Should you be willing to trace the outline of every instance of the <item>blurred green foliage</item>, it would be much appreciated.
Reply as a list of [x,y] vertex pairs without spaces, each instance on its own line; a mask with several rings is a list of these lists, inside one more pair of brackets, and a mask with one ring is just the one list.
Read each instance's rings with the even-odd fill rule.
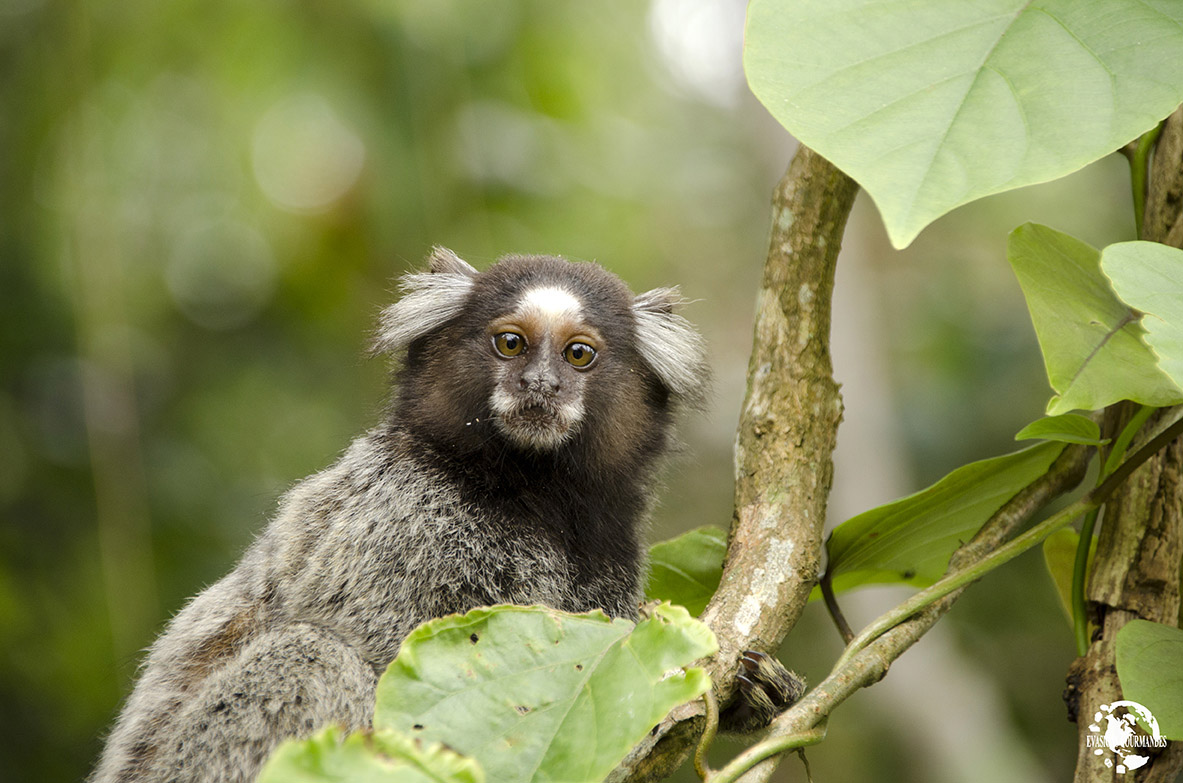
[[[525,0],[168,2],[0,2],[0,775],[5,781],[81,779],[133,678],[139,654],[186,598],[225,573],[288,486],[328,462],[381,411],[387,367],[364,352],[375,313],[394,295],[390,280],[442,243],[480,267],[505,252],[548,252],[603,262],[637,289],[680,282],[713,349],[718,392],[711,416],[687,422],[688,456],[671,472],[651,538],[730,520],[731,440],[744,385],[754,297],[767,238],[768,196],[789,158],[789,141],[746,92],[739,67],[742,2],[683,0],[581,4]],[[1124,238],[1123,171],[1107,163],[1071,181],[966,207],[936,224],[905,253],[890,252],[878,219],[861,203],[852,219],[847,252],[876,259],[853,282],[878,296],[880,320],[857,337],[885,353],[884,374],[869,381],[899,422],[891,454],[917,489],[961,463],[1008,450],[1014,431],[1040,413],[1047,391],[1021,296],[1004,263],[1005,233],[1025,220],[1040,220],[1099,245]],[[981,598],[964,635],[976,658],[1005,674],[1007,704],[1037,731],[1061,719],[1055,700],[1071,637],[1044,617],[1010,617],[1042,574]],[[810,754],[846,778],[896,770],[913,781],[926,778],[891,741],[893,721],[852,706],[825,746]],[[827,623],[808,616],[787,654],[816,681],[837,651]],[[873,739],[878,755],[851,753]],[[1032,666],[1032,650],[1053,648]]]
[[[363,352],[375,314],[393,295],[392,277],[418,264],[433,243],[448,245],[480,267],[504,252],[551,252],[603,261],[638,288],[679,282],[700,298],[743,256],[758,269],[768,186],[776,174],[755,145],[737,144],[733,105],[743,86],[737,71],[713,98],[678,80],[649,44],[648,8],[626,1],[569,7],[546,2],[102,2],[78,4],[17,0],[0,6],[0,502],[5,522],[0,528],[0,756],[5,779],[78,779],[97,756],[99,737],[129,685],[139,653],[187,597],[225,572],[288,485],[326,464],[381,411],[386,366]],[[727,471],[710,488],[726,513]],[[736,291],[746,318],[751,287]]]

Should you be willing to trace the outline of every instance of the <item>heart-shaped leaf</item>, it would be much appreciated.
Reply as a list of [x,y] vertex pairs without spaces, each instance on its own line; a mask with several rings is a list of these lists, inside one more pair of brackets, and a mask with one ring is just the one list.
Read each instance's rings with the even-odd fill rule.
[[1124,697],[1145,706],[1157,719],[1162,735],[1172,740],[1183,740],[1183,630],[1143,620],[1132,620],[1119,631],[1116,638],[1116,665]]
[[1183,250],[1153,242],[1139,241],[1120,243],[1108,246],[1102,252],[1101,265],[1121,299],[1143,313],[1141,324],[1146,331],[1145,340],[1157,356],[1159,368],[1183,388]]
[[374,727],[395,729],[426,740],[437,741],[478,760],[491,781],[600,781],[671,708],[700,696],[710,685],[703,669],[680,669],[716,650],[716,640],[707,626],[690,617],[684,608],[663,604],[638,624],[609,618],[599,611],[576,616],[540,607],[492,607],[431,621],[410,633],[378,686]]
[[1061,177],[1115,150],[1151,128],[1183,101],[1183,4],[1174,0],[912,0],[908,2],[870,2],[866,0],[754,0],[749,4],[744,61],[752,91],[789,132],[857,180],[877,203],[894,246],[905,247],[926,225],[957,206],[994,193]]
[[1183,402],[1183,392],[1158,366],[1156,357],[1143,340],[1144,331],[1137,313],[1118,298],[1100,266],[1101,253],[1086,243],[1044,226],[1028,223],[1012,232],[1008,246],[1008,258],[1023,290],[1041,348],[1051,386],[1058,394],[1049,401],[1048,414],[1060,414],[1074,409],[1095,410],[1126,399],[1157,407]]
[[346,736],[339,727],[329,726],[306,740],[288,740],[276,748],[257,779],[258,783],[484,783],[485,777],[476,761],[458,755],[438,744],[426,744],[390,730],[359,732]]

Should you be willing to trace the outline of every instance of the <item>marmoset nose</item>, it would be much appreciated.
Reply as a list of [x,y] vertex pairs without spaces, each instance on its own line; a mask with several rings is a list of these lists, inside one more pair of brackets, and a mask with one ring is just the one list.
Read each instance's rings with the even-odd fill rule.
[[532,391],[553,394],[558,392],[560,388],[560,382],[557,376],[546,368],[530,369],[523,373],[519,380],[519,386],[522,391]]

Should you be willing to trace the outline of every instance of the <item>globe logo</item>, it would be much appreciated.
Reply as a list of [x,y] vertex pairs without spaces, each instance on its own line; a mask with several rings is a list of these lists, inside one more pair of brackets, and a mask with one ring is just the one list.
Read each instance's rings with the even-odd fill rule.
[[[1150,761],[1150,755],[1137,752],[1155,748],[1164,748],[1168,742],[1160,735],[1158,722],[1151,712],[1142,704],[1127,700],[1121,700],[1100,706],[1088,728],[1091,733],[1087,740],[1087,747],[1093,748],[1094,755],[1101,756],[1109,754],[1104,760],[1105,767],[1113,769],[1119,774],[1142,767]],[[1147,735],[1138,729],[1138,721],[1151,732]]]

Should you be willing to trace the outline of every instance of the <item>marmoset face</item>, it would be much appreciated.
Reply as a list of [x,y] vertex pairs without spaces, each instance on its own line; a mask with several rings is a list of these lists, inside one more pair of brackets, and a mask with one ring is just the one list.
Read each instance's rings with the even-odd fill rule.
[[597,265],[544,256],[507,256],[481,273],[445,249],[437,247],[430,259],[430,271],[403,276],[404,297],[384,311],[375,348],[405,357],[398,379],[397,411],[403,423],[442,450],[464,460],[483,450],[506,457],[505,446],[542,456],[576,456],[584,465],[607,466],[629,464],[664,449],[673,404],[701,401],[708,375],[701,338],[689,323],[673,312],[681,299],[676,289],[660,288],[634,296],[619,278]]
[[585,318],[583,303],[573,292],[554,284],[542,284],[525,290],[512,311],[492,321],[487,328],[488,349],[498,361],[494,365],[494,383],[490,397],[495,427],[518,446],[540,450],[554,449],[579,430],[586,414],[585,392],[600,364],[600,353],[604,346],[604,338]]

